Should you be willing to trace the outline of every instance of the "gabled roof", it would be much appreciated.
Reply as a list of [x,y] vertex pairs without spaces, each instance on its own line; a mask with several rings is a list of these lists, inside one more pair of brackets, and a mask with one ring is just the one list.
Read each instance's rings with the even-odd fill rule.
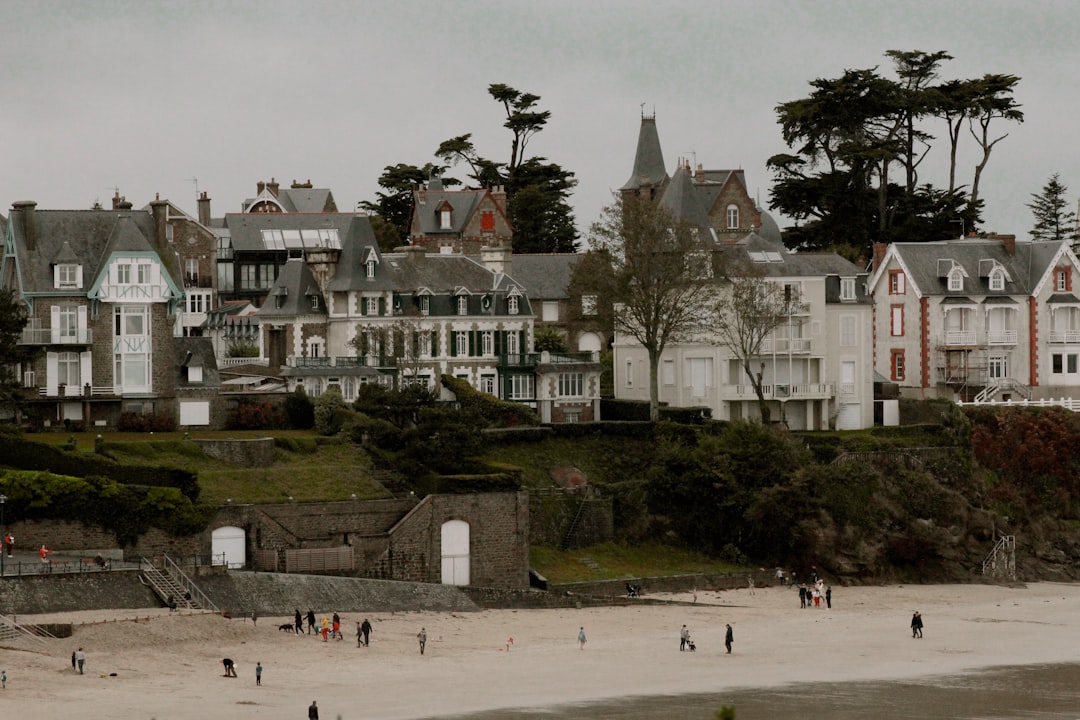
[[620,190],[637,190],[646,185],[659,188],[669,179],[664,162],[656,124],[655,116],[647,117],[643,115],[641,119],[641,123],[632,174]]
[[777,278],[788,277],[819,277],[826,276],[855,277],[865,273],[857,266],[836,253],[823,252],[819,253],[811,252],[790,253],[782,243],[769,240],[755,233],[751,234],[733,244],[724,245],[721,252],[732,253],[742,262],[748,262],[767,277]]
[[[212,340],[207,337],[178,337],[173,340],[176,362],[176,380],[178,388],[189,388],[218,389],[222,385],[216,362]],[[202,381],[195,383],[188,382],[187,367],[202,367]]]
[[688,166],[680,165],[668,184],[659,201],[659,205],[669,213],[674,220],[700,230],[711,230],[711,224],[705,207],[701,202]]
[[521,284],[532,302],[547,300],[563,300],[569,297],[567,293],[574,267],[579,263],[584,255],[579,253],[554,253],[550,254],[513,254],[511,271],[515,280]]
[[[1066,241],[1038,241],[1016,240],[1014,253],[1010,254],[1001,240],[994,238],[965,238],[959,239],[918,243],[894,243],[890,245],[881,265],[871,279],[874,285],[891,259],[895,258],[920,296],[941,296],[960,293],[984,296],[1032,295],[1067,247]],[[959,267],[964,276],[962,291],[949,291],[946,278],[940,272],[941,260]],[[1003,290],[990,290],[985,273],[980,272],[980,263],[984,270],[988,265],[987,261],[1004,269],[1006,274]]]
[[[152,241],[156,233],[154,221],[150,213],[133,210],[43,210],[33,209],[35,250],[31,253],[26,245],[25,211],[13,212],[9,220],[14,241],[18,270],[19,291],[23,295],[54,291],[53,266],[59,257],[61,262],[78,264],[83,267],[84,293],[100,273],[112,252],[151,252],[157,254]],[[176,272],[175,263],[161,257],[166,272]]]
[[336,229],[342,246],[351,234],[368,237],[375,241],[368,217],[349,213],[230,213],[223,218],[231,240],[233,250],[237,252],[258,252],[266,249],[263,237],[263,230],[291,230]]
[[325,188],[299,187],[279,188],[276,194],[267,186],[254,198],[248,198],[242,203],[243,212],[251,212],[252,208],[261,203],[270,203],[277,206],[285,213],[338,213],[337,207],[330,190]]
[[[265,301],[256,314],[260,319],[280,317],[289,317],[317,315],[326,315],[326,303],[314,275],[306,262],[300,258],[290,258],[280,269],[278,276],[270,290]],[[313,295],[319,299],[318,307],[313,309],[310,299]]]
[[[475,210],[489,191],[469,189],[459,190],[443,190],[441,182],[436,179],[424,190],[414,190],[412,199],[414,207],[413,219],[420,226],[410,228],[410,234],[417,235],[459,234],[473,215]],[[450,228],[442,227],[439,209],[446,209],[447,204],[451,210]]]

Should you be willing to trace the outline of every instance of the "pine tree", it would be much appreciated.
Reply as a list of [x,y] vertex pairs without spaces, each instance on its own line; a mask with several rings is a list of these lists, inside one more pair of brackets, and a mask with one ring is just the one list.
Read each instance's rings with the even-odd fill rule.
[[1039,193],[1031,195],[1033,202],[1026,205],[1032,210],[1035,220],[1035,224],[1031,231],[1032,240],[1054,241],[1067,240],[1074,242],[1080,241],[1077,228],[1077,216],[1074,211],[1066,210],[1069,204],[1066,198],[1068,191],[1067,187],[1061,183],[1059,174],[1055,173]]

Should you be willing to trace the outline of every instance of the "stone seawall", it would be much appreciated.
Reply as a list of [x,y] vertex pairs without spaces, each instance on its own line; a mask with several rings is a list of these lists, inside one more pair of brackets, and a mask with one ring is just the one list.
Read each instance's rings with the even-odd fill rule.
[[162,606],[153,591],[141,582],[138,571],[133,570],[115,570],[117,571],[62,575],[6,577],[0,583],[0,611],[4,614],[37,614],[85,610],[153,608]]

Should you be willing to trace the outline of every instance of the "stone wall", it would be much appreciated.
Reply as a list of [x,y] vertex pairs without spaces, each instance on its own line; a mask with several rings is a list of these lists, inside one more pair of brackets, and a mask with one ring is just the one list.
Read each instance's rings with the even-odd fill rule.
[[152,590],[141,582],[137,571],[112,571],[65,575],[6,577],[0,584],[0,612],[6,615],[33,614],[86,610],[140,608],[161,607],[160,603]]
[[[611,498],[599,497],[586,488],[575,490],[550,490],[530,493],[529,499],[530,511],[530,540],[532,544],[560,548],[567,539],[569,548],[578,548],[612,540],[614,535],[613,503]],[[576,517],[577,523],[567,538]]]
[[224,439],[220,440],[202,439],[196,439],[192,441],[198,445],[204,454],[232,465],[244,467],[268,467],[274,463],[274,450],[275,446],[273,438],[255,438],[253,439]]

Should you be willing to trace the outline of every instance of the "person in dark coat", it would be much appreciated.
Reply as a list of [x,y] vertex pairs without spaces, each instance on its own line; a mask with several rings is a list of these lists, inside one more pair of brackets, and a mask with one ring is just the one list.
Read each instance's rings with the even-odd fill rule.
[[303,633],[303,618],[298,608],[297,610],[296,608],[294,617],[295,633],[298,635]]
[[308,720],[318,720],[319,716],[318,709],[316,701],[313,700],[312,704],[308,707]]
[[799,585],[800,608],[807,608],[807,589],[805,585]]
[[913,614],[911,622],[912,636],[914,638],[922,638],[923,634],[923,623],[920,612],[917,611]]
[[360,631],[363,636],[363,643],[365,647],[369,646],[369,636],[372,630],[372,627],[368,620],[365,618],[362,623],[360,627]]
[[313,610],[309,608],[306,616],[308,624],[308,634],[314,633],[318,634],[316,623],[316,618]]
[[831,609],[831,594],[832,596],[831,586],[827,586],[825,593],[825,597],[828,609]]
[[731,654],[732,650],[733,638],[733,631],[731,626],[728,624],[726,625],[725,644],[727,654]]

